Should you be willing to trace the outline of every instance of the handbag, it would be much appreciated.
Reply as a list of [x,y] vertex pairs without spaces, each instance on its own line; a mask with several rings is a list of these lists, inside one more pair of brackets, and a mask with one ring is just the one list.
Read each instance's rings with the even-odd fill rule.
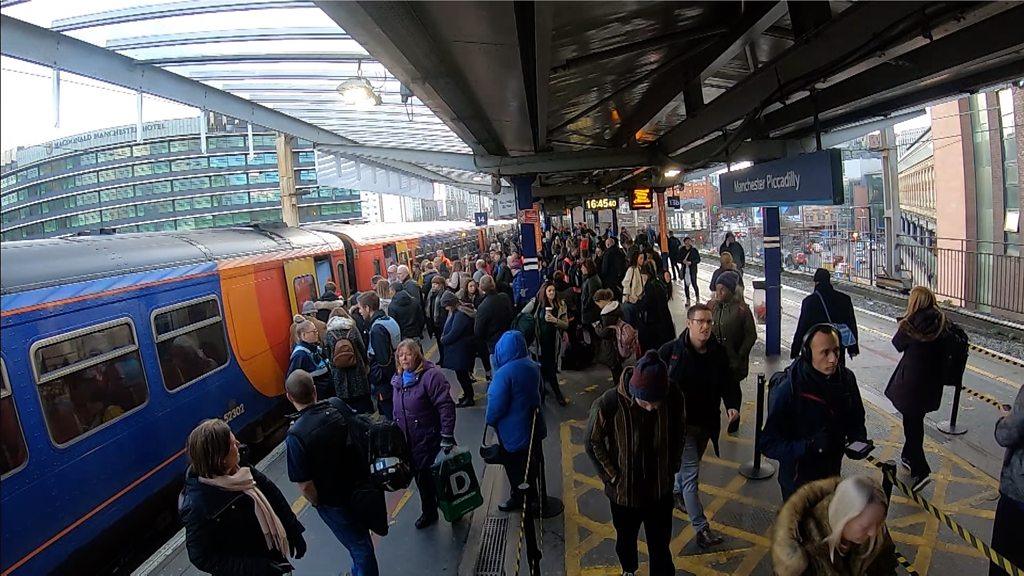
[[502,457],[502,451],[499,443],[495,442],[494,444],[485,444],[488,425],[486,423],[484,427],[483,437],[481,441],[481,445],[479,449],[479,454],[486,464],[504,464],[504,460]]
[[857,340],[852,331],[846,323],[836,323],[832,322],[829,311],[822,296],[818,291],[813,292],[818,296],[824,310],[829,323],[839,331],[841,339],[841,343],[844,348],[848,348],[856,344]]

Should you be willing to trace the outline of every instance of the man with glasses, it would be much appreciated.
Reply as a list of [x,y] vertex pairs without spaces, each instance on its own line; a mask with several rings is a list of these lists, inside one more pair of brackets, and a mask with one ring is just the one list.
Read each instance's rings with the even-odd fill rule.
[[675,480],[674,494],[676,507],[688,514],[699,546],[703,549],[723,543],[722,538],[712,532],[705,516],[698,492],[700,462],[710,439],[717,457],[720,451],[718,442],[721,425],[720,404],[724,403],[729,422],[738,421],[741,402],[741,391],[737,380],[733,377],[725,348],[712,335],[712,312],[706,304],[696,304],[687,309],[687,326],[678,338],[662,346],[658,353],[668,366],[669,382],[683,393],[686,417],[685,440],[680,468]]

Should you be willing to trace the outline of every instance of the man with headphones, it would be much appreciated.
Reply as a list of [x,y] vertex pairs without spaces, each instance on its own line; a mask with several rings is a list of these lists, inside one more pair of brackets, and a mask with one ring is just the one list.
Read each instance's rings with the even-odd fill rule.
[[802,484],[840,474],[843,456],[848,444],[855,442],[867,443],[864,408],[853,372],[839,363],[842,353],[841,334],[833,324],[822,323],[810,327],[804,336],[799,355],[791,365],[771,378],[768,415],[760,439],[761,448],[765,456],[779,461],[779,482],[784,501]]

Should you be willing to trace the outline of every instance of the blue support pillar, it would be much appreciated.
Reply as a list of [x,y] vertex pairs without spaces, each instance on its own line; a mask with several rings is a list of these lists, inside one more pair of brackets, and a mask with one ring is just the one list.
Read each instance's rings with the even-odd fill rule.
[[535,224],[523,222],[522,211],[533,208],[532,184],[536,178],[532,175],[512,177],[512,184],[516,194],[518,215],[521,237],[520,241],[522,250],[523,268],[520,274],[524,274],[524,285],[526,297],[531,297],[537,293],[540,287],[540,278],[538,262],[538,248],[536,238]]
[[612,224],[611,222],[612,230],[612,236],[618,239],[619,235],[619,230],[617,214],[618,212],[617,206],[616,208],[612,209]]
[[780,216],[778,207],[765,207],[763,217],[763,236],[766,294],[766,356],[778,356],[781,352],[781,239]]

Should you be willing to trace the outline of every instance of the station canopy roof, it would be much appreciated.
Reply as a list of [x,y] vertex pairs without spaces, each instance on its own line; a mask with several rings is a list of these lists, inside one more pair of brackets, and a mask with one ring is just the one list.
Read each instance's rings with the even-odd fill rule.
[[[1024,77],[1024,3],[994,2],[512,2],[213,0],[158,2],[127,1],[59,3],[59,18],[39,25],[133,59],[136,69],[163,69],[299,121],[322,150],[438,176],[437,180],[481,185],[482,175],[540,174],[537,195],[590,195],[643,180],[656,186],[675,184],[665,169],[694,170],[727,162],[768,160],[803,151],[840,143],[921,112],[925,105]],[[56,56],[37,45],[54,39],[23,28],[12,1],[5,1],[3,54],[53,66]],[[365,79],[381,99],[381,105],[358,109],[342,102],[337,89],[341,82]],[[123,79],[62,58],[58,67],[117,84]],[[177,85],[158,95],[193,105]],[[286,121],[261,123],[286,132],[293,125]],[[25,41],[35,40],[37,57]]]

